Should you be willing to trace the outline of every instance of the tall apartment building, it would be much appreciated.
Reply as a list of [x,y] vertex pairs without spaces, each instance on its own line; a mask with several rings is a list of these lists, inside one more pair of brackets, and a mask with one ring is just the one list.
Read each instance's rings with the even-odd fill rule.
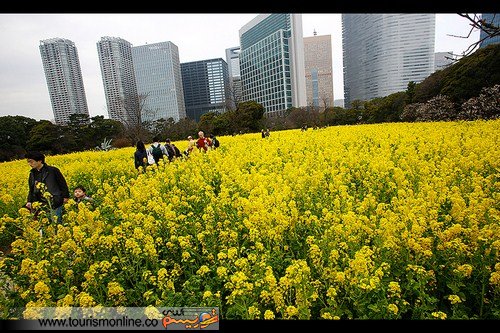
[[267,116],[273,116],[281,114],[290,107],[300,107],[307,106],[304,61],[304,45],[302,27],[302,14],[259,14],[239,30],[240,45],[241,49],[240,56],[240,66],[243,101],[255,101],[263,105]]
[[230,108],[236,108],[238,103],[242,101],[241,77],[239,60],[240,52],[240,47],[239,46],[226,49],[226,61],[228,65],[230,92],[229,90]]
[[132,45],[127,41],[118,37],[107,37],[101,37],[101,39],[97,44],[98,52],[109,118],[121,122],[127,126],[138,124],[142,122],[134,70],[132,54]]
[[[496,27],[500,27],[500,13],[484,13],[486,14],[481,14],[481,19],[483,19],[488,23],[493,25]],[[488,45],[493,44],[500,43],[500,36],[497,36],[493,37],[487,38],[481,43],[480,48],[484,48]],[[486,31],[481,30],[480,33],[480,40],[486,37],[487,35]]]
[[305,69],[306,87],[307,105],[319,111],[323,111],[327,108],[334,106],[334,99],[332,65],[332,52],[331,35],[317,35],[315,31],[313,37],[304,37],[304,53]]
[[89,116],[89,114],[80,65],[77,49],[74,43],[68,39],[60,38],[53,38],[51,39],[41,40],[39,47],[51,102],[56,125],[63,125],[68,123],[70,115],[75,114],[83,114]]
[[176,122],[186,117],[178,47],[171,42],[161,42],[132,47],[132,56],[138,96],[142,111],[142,121],[152,121],[172,118]]
[[229,82],[228,65],[221,57],[213,59],[181,63],[182,82],[186,112],[187,117],[193,119],[198,122],[203,114],[210,112],[222,113],[227,111],[227,104],[229,96]]
[[376,14],[342,14],[342,27],[344,82],[344,98],[346,107],[350,107],[352,101],[356,100],[367,101],[379,97],[383,97],[396,92],[405,91],[410,80],[418,84],[434,72],[435,64],[434,46],[435,42],[435,14]]

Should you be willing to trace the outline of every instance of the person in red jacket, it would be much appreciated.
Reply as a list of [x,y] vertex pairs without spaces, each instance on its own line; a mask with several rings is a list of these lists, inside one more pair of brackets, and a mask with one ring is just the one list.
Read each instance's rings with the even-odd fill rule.
[[212,143],[210,139],[205,137],[203,131],[199,131],[198,134],[199,137],[196,143],[198,149],[201,151],[202,148],[205,152],[211,147]]

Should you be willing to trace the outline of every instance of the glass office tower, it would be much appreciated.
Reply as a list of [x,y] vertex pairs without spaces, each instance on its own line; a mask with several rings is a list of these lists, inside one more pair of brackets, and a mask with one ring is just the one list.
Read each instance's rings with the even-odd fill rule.
[[142,121],[154,121],[160,119],[167,119],[171,118],[176,122],[181,119],[186,117],[178,47],[171,42],[161,42],[132,47],[132,55],[138,95],[139,95],[139,101],[142,105]]
[[226,111],[229,95],[229,83],[228,64],[221,58],[183,63],[181,63],[182,82],[183,86],[186,116],[198,122],[203,114],[210,112],[222,113]]
[[303,36],[302,29],[302,14],[260,14],[240,29],[239,33],[241,50],[240,55],[240,65],[242,92],[243,101],[255,101],[263,105],[267,115],[272,116],[280,114],[292,107],[301,107],[307,105],[305,81]]
[[[500,28],[500,13],[497,14],[493,13],[488,13],[484,14],[481,14],[481,19],[485,19],[486,23],[491,24],[498,28],[499,26]],[[494,36],[496,37],[487,38],[481,43],[480,48],[486,47],[488,45],[493,44],[500,43],[500,36]],[[487,34],[487,33],[481,29],[480,34],[480,39],[486,38]]]

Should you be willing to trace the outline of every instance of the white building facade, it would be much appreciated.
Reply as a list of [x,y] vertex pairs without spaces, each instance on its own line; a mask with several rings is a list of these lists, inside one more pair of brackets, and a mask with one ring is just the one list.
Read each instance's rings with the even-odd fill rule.
[[64,125],[68,123],[72,114],[83,114],[89,116],[88,107],[84,87],[80,64],[77,49],[74,43],[68,39],[60,38],[53,38],[51,39],[41,40],[39,47],[51,102],[56,125]]
[[119,37],[101,37],[101,40],[97,44],[98,52],[109,118],[130,126],[140,123],[140,117],[138,96],[131,49],[133,44]]
[[435,14],[380,14],[342,14],[342,26],[344,85],[344,94],[345,106],[349,107],[353,100],[367,101],[379,97],[384,97],[396,92],[405,91],[409,82],[419,83],[435,71],[435,57],[434,53],[435,35]]

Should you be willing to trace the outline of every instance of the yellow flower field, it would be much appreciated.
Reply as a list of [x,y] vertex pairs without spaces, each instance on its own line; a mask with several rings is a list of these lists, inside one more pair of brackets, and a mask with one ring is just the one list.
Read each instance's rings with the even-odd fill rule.
[[[262,139],[259,133],[219,138],[221,146],[218,150],[192,154],[188,160],[176,160],[137,174],[133,164],[133,147],[106,152],[84,152],[47,157],[47,163],[59,167],[71,187],[84,185],[95,200],[93,207],[71,201],[66,204],[62,225],[55,225],[49,216],[43,214],[37,221],[23,206],[27,197],[29,167],[25,160],[0,164],[0,230],[3,240],[12,240],[12,252],[0,259],[0,318],[13,318],[12,309],[21,307],[90,306],[218,306],[223,319],[447,319],[500,318],[500,168],[500,120],[488,121],[432,123],[398,123],[332,127],[316,130],[271,132],[270,138]],[[187,142],[174,142],[183,151]]]

